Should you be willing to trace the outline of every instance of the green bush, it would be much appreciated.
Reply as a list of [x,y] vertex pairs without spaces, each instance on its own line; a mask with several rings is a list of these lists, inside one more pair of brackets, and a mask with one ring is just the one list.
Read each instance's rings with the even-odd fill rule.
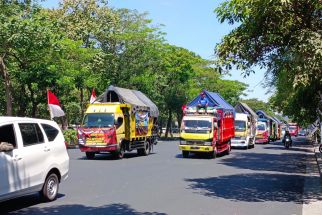
[[71,129],[67,129],[69,130],[64,130],[63,133],[65,138],[65,142],[66,141],[68,145],[73,146],[77,145],[78,140],[77,135],[77,130]]

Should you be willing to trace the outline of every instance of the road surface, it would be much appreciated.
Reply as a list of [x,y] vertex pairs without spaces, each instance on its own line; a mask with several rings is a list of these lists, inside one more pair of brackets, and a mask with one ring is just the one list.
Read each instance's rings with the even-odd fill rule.
[[[254,149],[245,150],[239,149],[233,149],[230,155],[211,159],[195,156],[186,159],[182,158],[177,141],[164,141],[155,146],[153,153],[146,157],[139,157],[134,153],[128,153],[123,160],[114,160],[108,155],[98,155],[95,160],[87,160],[82,152],[76,149],[69,150],[70,160],[70,174],[68,180],[61,184],[58,199],[49,203],[41,203],[37,194],[0,203],[0,213],[19,214],[62,214],[66,215],[93,214],[144,214],[149,215],[170,214],[183,214],[187,215],[208,214],[283,215],[302,214],[304,205],[321,200],[322,196],[321,187],[316,188],[304,187],[318,180],[318,176],[306,173],[309,164],[314,165],[314,158],[311,152],[312,148],[304,138],[296,138],[293,148],[287,150],[283,148],[280,142],[273,143],[266,145],[256,145]],[[316,171],[315,166],[312,171]]]

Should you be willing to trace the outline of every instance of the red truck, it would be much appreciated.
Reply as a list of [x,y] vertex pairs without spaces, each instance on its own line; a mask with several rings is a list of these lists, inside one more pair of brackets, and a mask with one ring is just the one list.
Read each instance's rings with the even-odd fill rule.
[[295,136],[296,138],[298,136],[299,128],[298,124],[296,123],[288,123],[288,125],[289,131],[291,136]]
[[211,92],[204,91],[209,101],[209,106],[206,111],[196,108],[199,97],[195,98],[192,102],[190,102],[184,111],[185,114],[182,121],[180,135],[180,143],[179,148],[182,152],[182,157],[187,158],[190,153],[201,153],[206,154],[213,158],[222,153],[229,154],[231,149],[231,138],[233,138],[235,134],[234,125],[234,108],[223,99],[219,94]]

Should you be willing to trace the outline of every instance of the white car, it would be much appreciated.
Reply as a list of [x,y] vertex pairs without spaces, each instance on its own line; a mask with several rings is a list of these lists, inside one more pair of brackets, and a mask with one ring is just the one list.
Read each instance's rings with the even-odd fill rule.
[[58,125],[54,121],[19,117],[0,117],[0,202],[36,192],[39,192],[45,201],[51,201],[55,199],[57,195],[60,182],[68,177],[69,165],[69,158],[64,141],[64,137]]

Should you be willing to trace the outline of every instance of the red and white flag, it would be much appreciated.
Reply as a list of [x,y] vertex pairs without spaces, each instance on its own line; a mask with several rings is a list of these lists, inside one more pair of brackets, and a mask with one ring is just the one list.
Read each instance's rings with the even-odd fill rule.
[[95,102],[96,98],[96,94],[94,89],[93,87],[92,92],[90,99],[90,104],[93,104]]
[[48,105],[51,117],[52,120],[55,117],[60,117],[65,115],[65,114],[60,105],[58,98],[49,90],[47,91]]

